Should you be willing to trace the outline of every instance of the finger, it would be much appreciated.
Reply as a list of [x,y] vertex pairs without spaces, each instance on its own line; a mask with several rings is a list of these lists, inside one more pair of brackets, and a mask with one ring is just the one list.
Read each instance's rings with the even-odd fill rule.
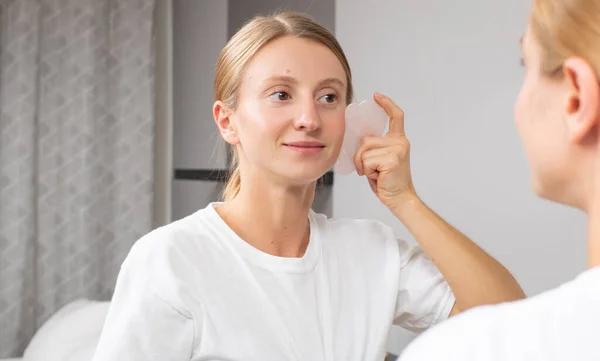
[[388,97],[379,93],[375,93],[374,99],[378,105],[382,107],[387,114],[390,119],[389,122],[389,133],[405,134],[404,123],[404,111],[397,105]]
[[375,179],[368,179],[368,182],[370,187],[375,194],[377,194],[377,180]]
[[376,149],[373,149],[363,153],[362,162],[363,171],[365,176],[370,179],[377,179],[380,171],[384,170],[382,166],[388,163],[390,158],[390,153],[389,149],[385,148],[380,148]]
[[357,175],[363,175],[362,162],[363,157],[363,153],[364,153],[373,149],[382,148],[387,148],[391,143],[389,138],[377,137],[370,137],[369,136],[361,138],[361,143],[359,147],[355,153],[353,159],[354,164],[357,170]]

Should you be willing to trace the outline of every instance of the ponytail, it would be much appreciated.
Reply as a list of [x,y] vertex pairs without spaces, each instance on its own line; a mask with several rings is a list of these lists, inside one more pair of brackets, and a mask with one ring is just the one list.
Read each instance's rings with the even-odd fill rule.
[[236,197],[240,191],[241,185],[241,176],[239,166],[238,155],[234,152],[232,152],[232,158],[229,173],[229,177],[226,185],[222,193],[222,197],[225,202],[229,201]]

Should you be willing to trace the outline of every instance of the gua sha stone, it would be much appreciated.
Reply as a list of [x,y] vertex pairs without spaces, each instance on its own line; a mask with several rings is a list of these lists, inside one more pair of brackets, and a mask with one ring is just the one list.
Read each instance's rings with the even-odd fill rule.
[[345,133],[339,157],[334,167],[335,172],[343,175],[350,174],[356,170],[353,159],[363,137],[366,136],[382,136],[389,119],[384,110],[374,100],[365,100],[358,104],[354,103],[347,106],[345,113]]

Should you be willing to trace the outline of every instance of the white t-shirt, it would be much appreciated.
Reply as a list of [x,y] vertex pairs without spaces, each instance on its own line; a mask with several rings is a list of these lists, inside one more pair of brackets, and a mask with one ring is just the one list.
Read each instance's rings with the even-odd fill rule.
[[94,361],[140,360],[175,361],[191,360],[298,361],[341,360],[348,361],[383,360],[388,333],[393,322],[410,330],[419,331],[446,319],[455,301],[451,290],[438,270],[419,248],[397,240],[392,229],[379,222],[366,220],[330,219],[323,215],[309,212],[310,240],[304,256],[300,258],[282,258],[261,252],[237,236],[220,217],[214,208],[218,203],[213,204],[183,219],[149,233],[135,244],[121,268],[113,298]]
[[409,345],[399,359],[403,361],[481,361],[600,361],[600,266],[587,271],[569,283],[535,297],[516,302],[477,308],[463,313],[425,332]]

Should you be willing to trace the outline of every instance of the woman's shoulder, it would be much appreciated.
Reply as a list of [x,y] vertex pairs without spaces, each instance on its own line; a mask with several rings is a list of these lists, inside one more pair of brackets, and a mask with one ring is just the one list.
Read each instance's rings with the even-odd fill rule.
[[198,248],[204,246],[212,241],[210,227],[207,227],[208,222],[206,209],[202,209],[194,213],[153,230],[143,236],[134,243],[123,265],[133,263],[152,264],[155,266],[163,265],[166,263],[178,263],[190,257],[190,255],[198,253]]
[[359,243],[366,243],[370,246],[377,244],[397,247],[398,239],[393,228],[381,221],[373,219],[359,218],[335,217],[330,217],[321,213],[312,212],[314,218],[319,230],[327,235],[327,240],[338,240],[343,241],[346,245],[348,242]]
[[[553,361],[561,359],[598,360],[597,333],[597,322],[591,321],[600,318],[600,312],[597,306],[600,299],[600,292],[598,286],[600,279],[600,267],[582,273],[575,279],[558,287],[525,299],[500,304],[480,306],[461,313],[429,330],[412,342],[403,354],[402,360],[441,359],[484,360],[503,360],[522,359],[523,354],[531,355],[530,359],[542,359],[540,355],[554,355]],[[574,353],[583,357],[569,358]]]
[[319,225],[321,227],[343,230],[354,230],[371,231],[387,232],[391,231],[391,227],[378,220],[362,218],[336,217],[331,217],[325,214],[311,211],[312,215]]

